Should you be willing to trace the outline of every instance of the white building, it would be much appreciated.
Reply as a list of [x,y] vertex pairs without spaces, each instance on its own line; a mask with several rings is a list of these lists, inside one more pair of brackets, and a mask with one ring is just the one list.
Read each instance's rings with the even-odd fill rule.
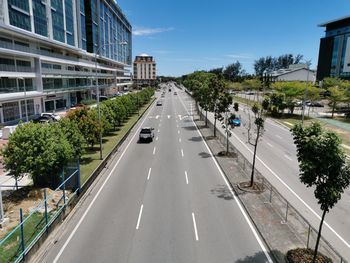
[[133,64],[134,73],[133,78],[133,79],[136,84],[152,84],[156,79],[156,63],[153,57],[146,54],[141,54],[137,56],[136,57]]
[[306,64],[296,64],[294,65],[289,65],[291,66],[287,69],[281,69],[274,71],[270,72],[269,74],[272,78],[273,81],[307,81],[314,82],[316,78],[316,74],[315,70],[308,69]]
[[[21,119],[26,119],[25,112],[27,112],[29,118],[36,114],[61,110],[68,108],[84,99],[96,98],[96,79],[98,79],[101,95],[111,95],[119,90],[132,84],[130,68],[131,64],[132,28],[126,17],[114,0],[66,0],[62,1],[22,0],[0,0],[0,124],[16,123]],[[95,62],[95,54],[97,54],[97,66]]]

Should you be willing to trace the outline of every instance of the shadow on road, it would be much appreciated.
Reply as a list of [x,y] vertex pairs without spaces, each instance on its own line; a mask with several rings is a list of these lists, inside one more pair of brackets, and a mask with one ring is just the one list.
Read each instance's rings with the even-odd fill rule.
[[201,156],[203,158],[208,158],[212,157],[212,155],[206,152],[202,152],[198,154],[200,155],[198,156]]
[[231,191],[226,187],[228,186],[222,185],[218,185],[217,187],[211,190],[211,193],[215,195],[219,198],[226,200],[232,200],[233,198]]
[[[262,252],[258,252],[251,256],[246,256],[245,258],[241,259],[235,261],[235,263],[244,263],[259,262],[263,263],[268,262],[266,257],[265,253],[261,251]],[[269,252],[270,256],[272,253],[276,259],[277,257],[278,261],[279,262],[285,262],[284,258],[284,254],[277,250],[273,250]]]
[[199,136],[197,137],[193,137],[187,140],[191,141],[196,142],[201,142],[202,140],[203,139]]

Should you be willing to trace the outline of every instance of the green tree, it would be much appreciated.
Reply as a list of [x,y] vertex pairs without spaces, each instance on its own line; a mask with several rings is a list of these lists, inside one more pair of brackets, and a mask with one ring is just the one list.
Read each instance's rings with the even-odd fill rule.
[[236,61],[236,62],[229,65],[224,69],[223,74],[223,75],[226,80],[235,81],[240,81],[245,72],[242,67],[242,64],[238,61]]
[[86,142],[81,131],[80,131],[77,123],[67,118],[62,118],[59,122],[60,129],[62,130],[73,149],[74,153],[73,154],[75,158],[80,158],[81,156],[84,152],[84,146]]
[[74,150],[60,126],[55,124],[46,124],[44,125],[31,123],[25,124],[20,124],[16,129],[14,133],[10,135],[8,143],[3,152],[5,168],[12,174],[17,174],[29,173],[33,180],[34,186],[39,187],[56,187],[61,181],[60,175],[65,165],[74,158]]
[[103,126],[98,120],[98,114],[96,109],[89,109],[86,107],[82,107],[84,108],[79,108],[75,110],[71,111],[67,114],[67,118],[75,122],[78,126],[80,131],[85,139],[87,143],[87,144],[93,147],[94,144],[98,142],[101,130]]
[[346,162],[345,155],[340,146],[341,141],[335,133],[323,131],[319,123],[314,123],[310,126],[305,128],[300,124],[293,127],[292,131],[295,143],[297,147],[297,154],[300,165],[300,181],[308,187],[315,187],[314,194],[323,212],[322,215],[315,247],[313,261],[315,263],[324,220],[326,213],[341,199],[341,195],[349,185],[350,181],[350,166]]
[[261,105],[256,103],[252,106],[253,120],[253,124],[249,113],[249,120],[247,129],[248,131],[248,143],[252,145],[254,148],[253,161],[251,174],[250,187],[253,187],[254,183],[255,166],[256,160],[256,154],[259,140],[263,136],[264,128],[264,124],[266,117],[266,113],[269,107],[269,99],[265,98],[261,104]]
[[340,86],[334,86],[329,88],[328,87],[329,95],[330,105],[332,108],[332,119],[334,116],[335,110],[339,102],[345,101],[346,99],[345,94],[346,94],[344,89]]

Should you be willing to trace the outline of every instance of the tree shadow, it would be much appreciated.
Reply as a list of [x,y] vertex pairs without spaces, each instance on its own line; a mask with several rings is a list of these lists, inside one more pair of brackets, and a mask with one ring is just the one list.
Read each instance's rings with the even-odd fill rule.
[[208,158],[212,157],[212,155],[206,152],[202,152],[197,155],[201,156],[203,158]]
[[226,200],[232,200],[233,198],[233,196],[231,192],[228,188],[227,186],[223,185],[218,185],[217,187],[211,190],[210,190],[212,194],[216,195],[219,198]]
[[92,162],[94,160],[90,157],[82,157],[80,161],[81,166],[82,165],[85,165]]
[[[246,257],[235,261],[235,263],[252,263],[250,262],[259,263],[263,263],[268,262],[267,258],[264,252],[260,251],[262,252],[258,252],[251,256],[246,256]],[[285,259],[285,255],[281,252],[278,250],[271,250],[269,253],[269,254],[274,262],[282,262],[282,263],[286,262]]]
[[197,137],[193,137],[187,140],[191,141],[196,142],[201,142],[202,140],[203,139],[199,136]]
[[183,127],[183,128],[189,131],[195,131],[198,129],[194,126],[187,126]]

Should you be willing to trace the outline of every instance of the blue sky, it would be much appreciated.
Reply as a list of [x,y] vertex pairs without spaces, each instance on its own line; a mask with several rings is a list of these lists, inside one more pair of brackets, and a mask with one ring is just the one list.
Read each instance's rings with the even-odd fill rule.
[[253,61],[259,57],[269,55],[276,56],[287,53],[303,54],[306,59],[311,59],[313,68],[317,68],[317,63],[320,38],[324,36],[324,28],[316,27],[320,23],[349,15],[350,4],[349,0],[219,0],[215,1],[201,0],[149,0],[145,1],[137,0],[117,0],[120,6],[133,26],[133,56],[144,53],[154,56],[157,62],[158,74],[176,76],[189,73],[195,70],[208,69],[224,66],[237,60],[241,62],[246,72],[253,73]]

